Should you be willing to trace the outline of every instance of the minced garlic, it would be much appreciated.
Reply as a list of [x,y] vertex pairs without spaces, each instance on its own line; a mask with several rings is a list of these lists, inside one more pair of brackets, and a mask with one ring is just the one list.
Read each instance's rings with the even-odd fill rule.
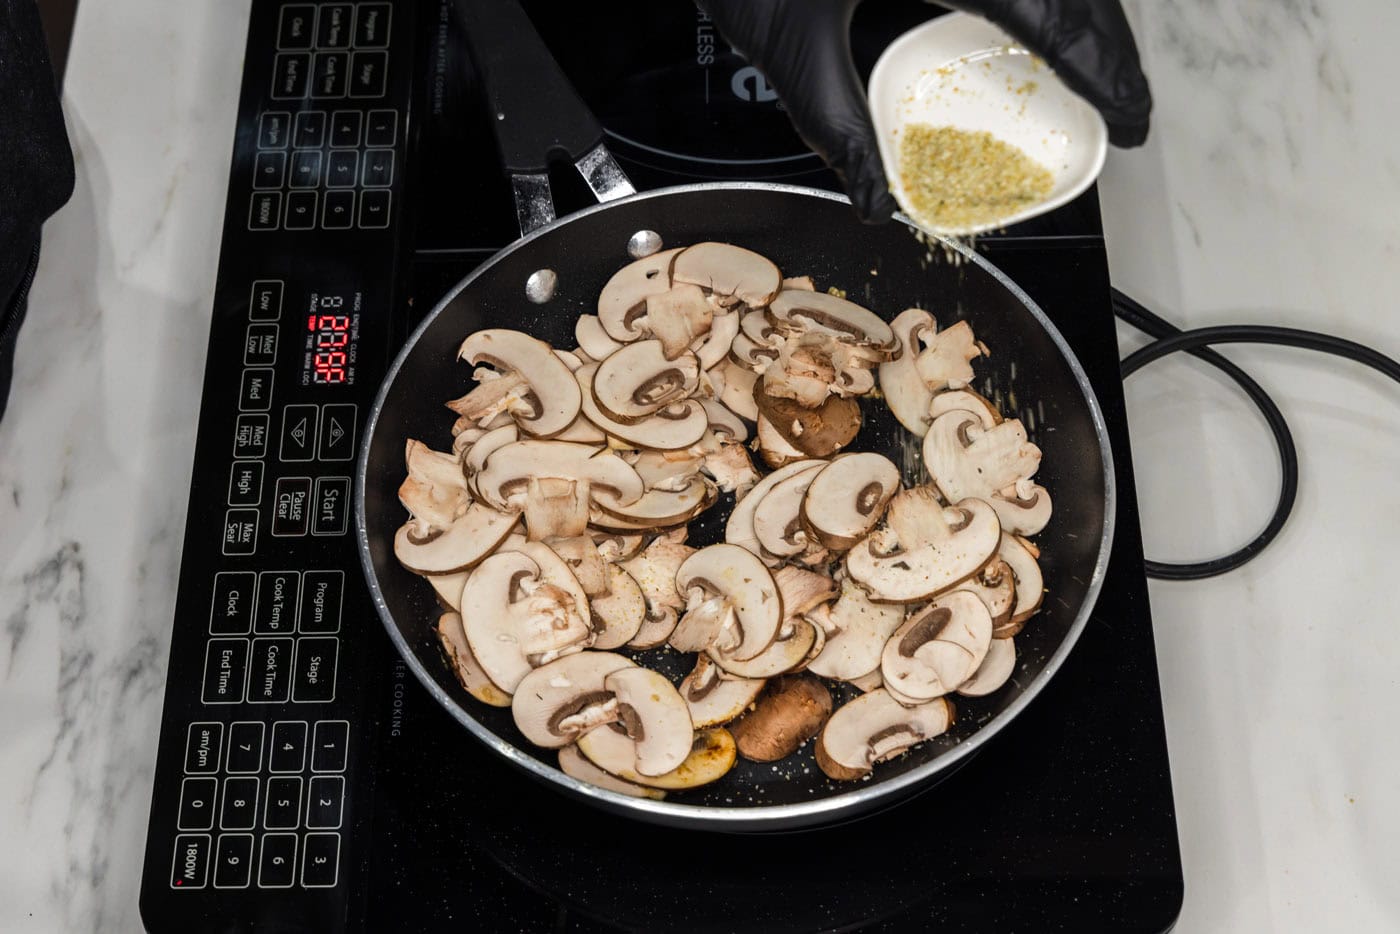
[[900,144],[900,177],[909,206],[919,219],[939,229],[958,230],[993,223],[1046,199],[1053,186],[1053,174],[1019,148],[983,131],[968,131],[950,127],[917,123],[904,126]]

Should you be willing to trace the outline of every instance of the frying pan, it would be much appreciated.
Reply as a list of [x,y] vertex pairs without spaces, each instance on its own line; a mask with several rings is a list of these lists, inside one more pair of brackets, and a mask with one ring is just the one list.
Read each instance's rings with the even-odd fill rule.
[[[1087,621],[1106,571],[1115,514],[1113,470],[1103,418],[1086,376],[1067,344],[1031,298],[986,260],[958,244],[947,244],[961,263],[935,256],[903,220],[875,228],[859,224],[845,198],[818,190],[763,183],[695,184],[636,194],[601,143],[602,131],[567,82],[524,14],[513,2],[475,0],[459,3],[496,126],[503,162],[512,179],[523,235],[459,283],[431,311],[394,360],[370,413],[357,469],[356,516],[359,550],[373,601],[393,643],[424,687],[478,741],[529,776],[596,807],[660,824],[725,831],[786,830],[849,819],[931,786],[967,759],[1031,702],[1066,659]],[[821,289],[832,285],[888,319],[910,305],[929,309],[943,327],[965,318],[993,353],[978,360],[977,389],[1023,420],[1044,456],[1037,478],[1051,493],[1056,515],[1038,538],[1047,593],[1043,609],[1016,638],[1018,669],[1007,685],[987,698],[957,698],[959,721],[948,733],[876,768],[867,781],[830,782],[815,764],[811,744],[777,765],[740,761],[722,781],[660,801],[635,799],[580,782],[558,771],[554,753],[535,748],[517,732],[509,711],[480,704],[459,686],[432,629],[441,610],[429,584],[399,566],[392,549],[393,533],[406,517],[395,493],[404,476],[403,444],[409,437],[449,450],[452,416],[442,405],[471,387],[469,368],[455,357],[465,335],[485,327],[515,328],[562,348],[572,347],[575,319],[596,310],[597,293],[613,272],[629,261],[628,244],[656,238],[669,247],[710,240],[733,242],[769,257],[788,275],[811,275]],[[906,484],[919,481],[918,444],[878,400],[865,402],[865,423],[851,449],[880,451],[906,467]],[[548,158],[567,153],[604,203],[555,220],[546,173]],[[690,545],[720,541],[733,497],[726,496],[690,526]],[[679,680],[694,660],[665,649],[635,654],[640,662]],[[542,290],[541,269],[555,272],[558,284]],[[838,706],[855,693],[849,688],[833,692]]]

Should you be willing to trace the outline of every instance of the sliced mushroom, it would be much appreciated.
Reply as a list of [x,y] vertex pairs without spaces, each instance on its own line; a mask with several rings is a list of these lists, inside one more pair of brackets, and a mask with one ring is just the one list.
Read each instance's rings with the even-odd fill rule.
[[757,448],[765,463],[771,468],[778,469],[799,461],[808,460],[808,455],[789,443],[764,416],[758,415],[756,430]]
[[420,574],[431,575],[451,574],[472,568],[488,556],[519,524],[519,513],[498,511],[480,503],[474,503],[445,530],[422,537],[415,535],[412,521],[402,526],[395,535],[394,546],[395,555],[405,568]]
[[815,285],[811,276],[802,276],[783,278],[782,283],[782,289],[793,289],[811,291],[815,291]]
[[[773,485],[756,505],[753,512],[754,535],[761,549],[768,555],[784,558],[795,556],[805,551],[814,542],[799,520],[804,498],[813,479],[825,468],[814,468],[791,476]],[[789,610],[790,615],[798,611]]]
[[784,340],[780,346],[777,360],[765,369],[762,379],[764,393],[774,399],[787,399],[804,408],[813,408],[820,405],[837,387],[837,371],[831,355],[831,344],[821,335],[795,335]]
[[1003,422],[1003,417],[992,402],[973,390],[964,388],[955,390],[946,390],[933,396],[927,410],[929,419],[924,428],[934,420],[951,411],[960,410],[970,411],[978,415],[984,428],[990,429]]
[[656,539],[641,554],[621,563],[621,567],[630,574],[642,590],[647,603],[646,618],[635,637],[629,643],[629,647],[640,649],[652,648],[662,644],[669,638],[677,622],[677,613],[685,604],[685,598],[677,588],[676,582],[678,569],[696,550],[688,546]]
[[533,541],[581,536],[587,527],[590,511],[590,488],[589,483],[571,479],[529,477],[526,483],[526,489],[521,501],[527,537]]
[[721,613],[722,623],[711,644],[711,651],[726,669],[731,670],[726,662],[752,660],[772,644],[784,619],[782,600],[776,583],[765,565],[751,552],[732,544],[716,544],[696,551],[681,564],[675,575],[675,587],[688,595],[693,588],[701,590],[707,599],[718,596],[734,611],[732,615]]
[[633,797],[655,800],[663,800],[666,794],[663,790],[647,787],[626,781],[611,774],[595,765],[579,752],[575,745],[568,745],[559,749],[559,768],[567,775],[585,783]]
[[419,523],[418,533],[423,536],[433,529],[443,530],[465,512],[472,499],[459,455],[453,453],[436,451],[419,441],[408,439],[405,448],[405,460],[408,476],[398,491],[400,501]]
[[1043,487],[1030,481],[1013,485],[990,496],[988,501],[996,512],[1004,531],[1023,536],[1034,535],[1043,530],[1048,523],[1052,513],[1052,502],[1047,490]]
[[787,443],[811,457],[827,457],[835,453],[853,440],[861,427],[862,417],[858,402],[854,399],[835,395],[827,397],[820,405],[812,408],[805,407],[794,400],[768,396],[761,381],[754,386],[754,401],[761,416],[767,419]]
[[879,667],[881,654],[888,639],[904,620],[904,607],[898,604],[880,604],[871,602],[860,587],[847,583],[828,615],[835,631],[828,633],[823,651],[809,663],[808,669],[815,674],[841,680],[852,680]]
[[456,612],[460,612],[460,602],[462,589],[471,571],[463,571],[446,574],[423,575],[433,588],[440,604],[446,609]]
[[756,556],[760,556],[760,546],[754,532],[754,514],[766,494],[782,481],[806,471],[817,471],[825,465],[823,461],[812,459],[804,459],[776,469],[761,480],[741,499],[737,502],[727,521],[725,537],[727,542],[744,548]]
[[1016,657],[1013,638],[993,639],[986,657],[973,675],[957,688],[957,693],[965,696],[976,697],[985,696],[992,693],[1004,685],[1010,678],[1015,669]]
[[755,422],[758,418],[757,408],[753,398],[753,389],[758,377],[755,372],[727,359],[716,365],[723,375],[723,387],[719,400],[727,408],[743,419]]
[[600,446],[607,443],[607,434],[591,422],[582,412],[568,428],[556,435],[553,440],[587,444]]
[[689,400],[668,406],[635,423],[625,423],[612,419],[600,409],[593,395],[594,376],[600,364],[587,364],[573,374],[582,390],[582,410],[588,419],[609,435],[635,447],[656,450],[675,450],[689,447],[701,439],[708,427],[708,417],[697,400]]
[[731,678],[705,654],[699,654],[695,669],[683,679],[678,689],[689,709],[693,725],[697,729],[725,724],[742,714],[756,699],[766,682],[762,679]]
[[726,359],[731,349],[733,341],[739,332],[740,324],[739,316],[735,311],[715,314],[706,333],[692,342],[690,349],[696,356],[703,370],[710,371]]
[[490,454],[481,470],[475,477],[476,489],[483,500],[499,510],[521,506],[528,494],[530,478],[548,478],[570,481],[593,492],[604,491],[617,503],[634,503],[641,497],[644,490],[642,480],[633,468],[615,454],[592,446],[558,441],[525,440],[504,445]]
[[718,726],[697,732],[689,754],[677,769],[660,776],[645,776],[636,771],[635,743],[615,723],[593,730],[579,739],[578,750],[592,762],[610,773],[631,782],[649,787],[670,790],[686,790],[714,782],[725,775],[736,762],[736,745],[728,731]]
[[730,244],[711,242],[703,242],[683,249],[675,258],[670,271],[673,283],[687,283],[698,286],[713,294],[723,304],[742,303],[752,308],[765,307],[779,292],[782,277],[778,267],[761,255]]
[[605,679],[616,672],[637,667],[632,661],[616,653],[588,651],[559,658],[528,673],[520,681],[512,703],[512,713],[515,724],[527,740],[543,748],[558,748],[569,744],[596,727],[617,721],[620,716],[618,698],[605,685]]
[[646,300],[646,323],[648,331],[659,343],[666,359],[674,360],[687,350],[693,342],[707,334],[714,318],[714,309],[699,286],[687,284],[675,284],[667,291],[650,295]]
[[557,357],[550,345],[521,332],[505,329],[488,329],[473,333],[465,339],[459,349],[459,357],[471,364],[487,363],[503,375],[514,375],[528,383],[529,391],[525,398],[526,405],[517,405],[507,408],[525,433],[540,437],[549,437],[566,429],[579,413],[580,393],[568,366]]
[[888,359],[899,351],[899,343],[889,324],[868,309],[830,293],[798,289],[780,291],[769,305],[767,315],[774,327],[786,333],[820,331],[831,335],[843,342],[869,351],[875,359]]
[[610,582],[607,573],[607,565],[592,538],[581,534],[574,537],[551,540],[546,544],[569,568],[586,597],[591,598],[609,593]]
[[519,440],[519,432],[515,425],[512,423],[486,432],[463,456],[463,469],[472,490],[476,490],[476,478],[484,467],[487,458],[498,449]]
[[992,619],[995,635],[995,630],[1009,623],[1015,601],[1015,583],[1012,569],[1003,559],[994,556],[986,565],[960,584],[955,589],[972,593],[982,601]]
[[[662,251],[628,264],[612,276],[600,292],[598,303],[598,319],[606,334],[615,341],[625,343],[644,337],[644,330],[637,322],[646,315],[646,301],[649,296],[667,291],[671,288],[670,268],[673,259],[681,252],[682,247]],[[601,358],[589,351],[591,357]]]
[[709,430],[719,439],[735,443],[742,443],[748,439],[748,429],[743,420],[722,403],[714,400],[702,400],[702,406],[706,413]]
[[979,416],[972,412],[957,410],[946,413],[935,420],[923,442],[924,463],[938,488],[949,500],[956,501],[971,497],[988,498],[1000,490],[1032,477],[1039,465],[1041,453],[1038,447],[1028,442],[1024,427],[1018,419],[1005,421],[990,429],[983,428]]
[[806,674],[780,676],[769,682],[753,708],[730,726],[739,754],[752,761],[771,762],[786,758],[819,732],[833,711],[830,691],[817,678]]
[[600,361],[623,347],[623,342],[613,339],[603,327],[597,315],[580,315],[575,326],[575,337],[581,350],[594,361]]
[[765,372],[779,357],[779,347],[757,342],[746,333],[741,326],[741,330],[732,340],[728,358],[737,368],[748,371],[756,376]]
[[745,446],[737,443],[721,443],[714,452],[706,455],[702,469],[710,476],[721,491],[732,492],[741,495],[747,492],[759,481],[760,477],[756,470]]
[[873,452],[840,454],[813,477],[802,502],[800,519],[804,527],[826,547],[838,550],[849,549],[868,534],[880,520],[889,501],[900,490],[900,471],[888,458]]
[[633,424],[655,414],[670,405],[683,402],[697,389],[700,369],[696,356],[683,349],[675,359],[666,358],[660,340],[642,340],[627,345],[601,362],[594,373],[591,387],[593,399],[602,413],[611,421]]
[[[607,517],[594,516],[594,525],[605,528],[662,528],[686,522],[713,504],[718,495],[718,489],[706,478],[695,474],[680,490],[650,489],[634,502],[627,504],[620,503],[606,494],[598,496],[597,503]],[[622,526],[610,523],[610,519],[623,520]]]
[[645,596],[634,579],[620,567],[610,564],[605,566],[609,581],[608,592],[592,598],[591,603],[595,630],[594,648],[604,650],[620,648],[636,638],[646,618],[647,606]]
[[476,660],[468,644],[460,615],[453,611],[440,616],[436,629],[440,641],[459,682],[469,694],[486,704],[497,707],[511,706],[512,698],[495,685]]
[[943,698],[912,708],[903,707],[883,689],[876,689],[845,704],[831,716],[818,738],[815,750],[817,764],[827,776],[835,780],[855,780],[867,774],[875,764],[891,759],[919,743],[943,733],[953,724],[953,706]]
[[850,679],[849,682],[863,693],[869,693],[883,686],[883,678],[880,669],[877,668],[872,671],[865,674],[857,678]]
[[925,385],[933,392],[938,393],[945,389],[960,389],[969,384],[975,375],[969,362],[985,352],[985,348],[977,341],[969,324],[965,321],[960,321],[938,332],[931,342],[931,346],[917,355],[917,367]]
[[687,758],[694,738],[694,732],[687,706],[673,685],[660,673],[646,668],[630,667],[615,671],[604,678],[604,688],[614,694],[618,704],[619,721],[635,744],[635,771],[644,776],[656,776],[671,772]]
[[793,619],[794,624],[787,635],[778,637],[767,648],[752,659],[740,661],[713,648],[707,650],[708,656],[729,674],[737,677],[755,679],[767,678],[797,670],[807,658],[816,640],[817,625],[804,618]]
[[917,603],[961,581],[982,567],[996,550],[1001,532],[994,512],[983,500],[969,499],[945,509],[927,488],[917,488],[899,493],[891,502],[887,512],[888,528],[878,530],[847,552],[846,567],[852,579],[861,585],[876,602]]
[[1009,623],[998,631],[998,637],[1005,638],[1016,634],[1024,623],[1039,610],[1045,593],[1043,576],[1037,562],[1039,552],[1032,543],[1018,536],[1003,533],[999,542],[998,555],[1012,570],[1015,580],[1015,603]]
[[926,433],[931,422],[928,412],[933,392],[925,383],[918,369],[917,361],[925,342],[931,340],[936,331],[935,319],[928,312],[918,308],[909,308],[900,313],[890,324],[903,349],[898,357],[879,364],[879,382],[882,393],[892,413],[907,430],[920,437]]
[[796,617],[804,616],[838,596],[838,587],[828,575],[792,566],[783,566],[773,572],[773,578],[782,599],[785,625]]
[[916,701],[926,701],[955,690],[975,671],[985,657],[992,641],[992,622],[986,608],[975,595],[962,591],[955,591],[939,597],[922,610],[912,615],[892,635],[883,649],[880,666],[886,687],[895,687],[900,694]]

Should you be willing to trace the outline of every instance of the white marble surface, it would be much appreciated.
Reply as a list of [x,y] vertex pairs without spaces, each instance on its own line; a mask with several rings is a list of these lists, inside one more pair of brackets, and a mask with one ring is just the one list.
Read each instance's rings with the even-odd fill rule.
[[[0,428],[0,705],[0,931],[136,931],[136,898],[247,9],[243,2],[146,0],[81,5],[64,102],[79,161],[76,196],[50,224],[10,412]],[[1387,592],[1400,551],[1400,389],[1347,363],[1276,348],[1235,351],[1289,414],[1303,457],[1296,517],[1275,546],[1251,567],[1213,582],[1152,586],[1187,885],[1181,931],[1376,931],[1400,928],[1400,755],[1390,718],[1400,702],[1400,633]],[[1102,185],[1115,282],[1180,323],[1275,322],[1336,332],[1400,355],[1400,135],[1395,128],[1390,40],[1400,32],[1400,9],[1382,0],[1130,0],[1129,6],[1157,96],[1156,127],[1146,150],[1113,154]],[[1278,481],[1266,432],[1233,389],[1189,365],[1169,361],[1129,382],[1133,438],[1149,552],[1166,559],[1219,553],[1261,525]]]

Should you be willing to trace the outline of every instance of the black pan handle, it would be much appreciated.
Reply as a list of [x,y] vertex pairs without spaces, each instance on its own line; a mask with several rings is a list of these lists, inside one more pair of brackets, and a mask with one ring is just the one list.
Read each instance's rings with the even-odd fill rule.
[[600,202],[636,193],[632,185],[603,144],[603,128],[567,78],[516,0],[455,0],[477,72],[484,89],[503,166],[511,179],[521,233],[526,234],[555,218],[547,171],[551,159],[563,155],[576,166]]

